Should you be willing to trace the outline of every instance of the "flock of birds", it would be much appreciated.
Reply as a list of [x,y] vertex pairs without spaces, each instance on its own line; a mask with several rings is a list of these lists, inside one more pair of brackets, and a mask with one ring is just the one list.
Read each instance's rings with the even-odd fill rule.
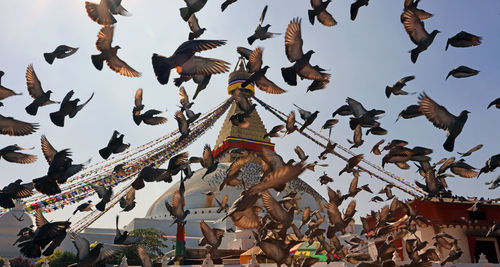
[[[237,158],[228,169],[226,177],[220,187],[241,185],[245,187],[239,198],[229,206],[227,194],[220,202],[216,197],[220,212],[226,213],[222,220],[229,218],[241,229],[255,229],[254,236],[257,244],[265,254],[279,265],[312,266],[318,259],[312,258],[294,260],[289,254],[289,249],[301,241],[320,242],[319,251],[326,251],[328,262],[338,260],[372,266],[394,266],[393,255],[396,249],[393,242],[408,234],[412,237],[406,240],[406,250],[411,259],[411,266],[430,266],[430,262],[441,261],[441,265],[459,259],[463,253],[455,237],[443,232],[436,235],[434,247],[416,236],[417,227],[427,227],[433,224],[411,207],[409,203],[400,200],[392,194],[391,185],[384,186],[378,193],[373,193],[368,184],[358,187],[358,179],[361,173],[357,166],[365,155],[360,154],[350,158],[339,174],[350,173],[353,177],[348,192],[343,194],[328,187],[328,202],[314,210],[310,207],[299,210],[295,191],[283,196],[272,195],[269,188],[279,192],[306,170],[313,170],[320,162],[306,163],[309,157],[298,145],[295,150],[299,158],[286,161],[277,153],[265,148],[259,153],[238,148],[230,152]],[[208,84],[212,75],[229,71],[229,63],[219,59],[201,57],[195,54],[226,44],[225,40],[198,40],[206,29],[199,26],[196,13],[204,7],[208,0],[185,0],[187,6],[180,9],[180,15],[190,28],[188,40],[183,43],[168,57],[153,53],[152,66],[159,83],[163,85],[169,83],[171,70],[175,69],[180,76],[173,81],[176,87],[191,79],[198,85],[193,100]],[[463,159],[483,147],[479,144],[461,155],[460,160],[450,157],[431,163],[432,149],[419,146],[410,148],[405,140],[393,140],[383,147],[385,140],[380,140],[370,151],[376,155],[386,152],[382,159],[382,166],[391,163],[402,169],[410,169],[410,162],[414,162],[426,184],[417,184],[432,197],[454,197],[448,188],[445,178],[455,176],[473,178],[495,170],[500,164],[500,154],[492,156],[479,171]],[[201,157],[189,157],[187,151],[170,158],[167,168],[146,167],[141,170],[126,195],[120,201],[120,206],[125,213],[135,208],[135,191],[145,187],[145,182],[172,182],[172,177],[181,173],[180,186],[170,202],[164,204],[176,223],[183,224],[190,211],[185,209],[184,181],[192,176],[191,164],[199,162],[206,171],[203,177],[217,169],[218,162],[213,156],[210,146],[206,144]],[[14,201],[31,196],[35,190],[48,196],[61,193],[60,185],[84,168],[88,162],[74,165],[70,149],[56,150],[43,134],[40,146],[49,166],[47,174],[28,183],[18,180],[4,187],[0,192],[0,207],[14,208]],[[89,18],[104,27],[98,33],[96,47],[100,53],[90,57],[95,69],[102,70],[104,61],[111,70],[127,77],[140,77],[140,73],[117,56],[119,46],[112,46],[114,31],[115,15],[130,15],[119,0],[102,0],[98,3],[84,2]],[[281,68],[283,81],[290,86],[298,85],[297,76],[311,81],[306,91],[322,90],[329,83],[331,75],[318,65],[313,66],[310,61],[315,51],[309,50],[304,54],[300,18],[292,18],[284,34],[286,58],[294,65]],[[31,227],[20,230],[16,244],[23,255],[33,258],[51,255],[64,239],[71,224],[69,220],[49,223],[38,209],[36,215],[36,230]],[[443,146],[450,153],[467,120],[467,109],[456,116],[423,92],[417,102],[399,113],[398,118],[409,119],[424,115],[435,127],[449,132]],[[349,127],[353,130],[352,149],[364,145],[363,134],[384,135],[388,132],[378,121],[386,111],[375,109],[366,109],[360,102],[348,97],[345,105],[339,107],[323,125],[322,130],[331,130],[339,121],[336,116],[350,116]],[[58,103],[60,108],[49,115],[55,126],[64,127],[66,116],[72,119],[92,100],[94,93],[82,105],[79,98],[73,99],[74,91],[69,91],[61,102],[52,100],[50,90],[45,91],[31,64],[26,69],[27,90],[34,101],[24,109],[29,115],[36,116],[39,108]],[[135,246],[144,266],[151,266],[151,262],[139,239],[120,232],[116,218],[117,233],[113,244],[99,244],[91,249],[87,240],[76,233],[69,233],[78,252],[78,266],[94,266],[131,246]],[[410,51],[412,63],[432,44],[438,30],[428,33],[423,23],[433,15],[417,7],[420,0],[405,0],[400,20],[412,41],[417,47]],[[269,66],[263,65],[263,48],[250,49],[238,46],[237,52],[247,60],[247,69],[251,74],[243,86],[253,83],[261,90],[270,94],[281,94],[287,92],[266,76]],[[371,227],[366,218],[361,217],[365,238],[354,234],[340,242],[337,232],[345,233],[356,212],[355,196],[362,191],[374,194],[372,202],[392,200],[391,204],[370,215],[377,223]],[[295,111],[290,112],[285,125],[277,125],[263,137],[273,138],[303,131],[316,120],[319,111],[312,112],[297,106],[302,122],[300,128],[296,124]],[[186,90],[180,86],[180,109],[175,114],[182,140],[190,134],[189,125],[197,120],[201,113],[195,113]],[[131,117],[136,124],[160,125],[168,121],[160,115],[166,111],[153,109],[143,112],[143,89],[137,89]],[[247,91],[237,89],[232,96],[240,111],[231,117],[231,123],[243,129],[253,127],[247,119],[256,107]],[[4,135],[23,136],[37,132],[39,125],[0,115],[0,133]],[[314,25],[316,18],[322,25],[330,27],[338,24],[326,8],[331,1],[311,0],[311,8],[308,12],[309,22]],[[212,255],[216,254],[226,230],[212,228],[203,220],[199,225],[204,237],[200,242]],[[104,211],[113,194],[113,189],[99,184],[91,185],[101,200],[95,206],[89,201],[78,206],[73,214],[95,210]],[[29,164],[37,160],[36,156],[20,152],[28,149],[17,145],[10,145],[0,150],[0,158],[12,163]],[[99,154],[106,159],[129,148],[130,144],[124,143],[124,135],[115,130],[106,147],[99,150]],[[481,45],[481,37],[463,31],[448,39],[446,47],[468,47]],[[262,171],[259,183],[248,187],[240,177],[243,167],[250,163],[260,164]],[[280,34],[268,32],[271,25],[263,25],[268,6],[263,9],[257,28],[247,41],[251,46],[257,39],[262,41]],[[52,52],[43,54],[47,63],[52,64],[55,59],[63,59],[76,53],[78,49],[61,44]],[[408,76],[385,88],[386,97],[413,94],[403,90],[407,83],[413,81],[416,76]],[[447,77],[463,78],[477,75],[478,71],[466,66],[461,66],[450,71]],[[368,244],[367,238],[384,240],[374,261],[364,250]],[[355,0],[350,9],[351,19],[355,20],[361,7],[368,5],[369,0]],[[0,100],[21,94],[3,86],[0,79]],[[317,158],[322,161],[335,150],[336,143],[329,142],[327,147]],[[128,170],[126,164],[114,166],[114,175],[126,177]],[[317,179],[323,186],[334,180],[325,173]],[[500,176],[488,183],[491,190],[500,186]],[[477,199],[471,209],[476,210],[478,206],[493,200]],[[222,12],[237,0],[226,0],[221,5]],[[352,199],[342,214],[339,207],[347,199]],[[488,104],[500,109],[500,97]],[[300,225],[294,225],[294,217],[301,213]],[[396,218],[396,213],[403,210],[405,217]],[[437,255],[443,249],[448,250],[448,255]],[[488,235],[500,226],[494,223]],[[321,228],[326,219],[329,226],[325,229]],[[214,197],[218,192],[206,192]],[[263,208],[256,203],[262,199]],[[0,78],[5,74],[0,70]],[[385,200],[379,194],[385,194]]]

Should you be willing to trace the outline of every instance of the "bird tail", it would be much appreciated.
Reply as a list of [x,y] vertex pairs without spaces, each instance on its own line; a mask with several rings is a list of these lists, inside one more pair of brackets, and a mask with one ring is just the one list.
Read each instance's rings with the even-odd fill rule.
[[25,108],[25,109],[28,114],[35,116],[37,113],[38,109],[38,105],[34,104],[36,103],[32,103]]
[[308,10],[308,14],[309,20],[312,25],[314,25],[315,17],[316,14],[315,14],[314,10]]
[[257,38],[253,35],[249,37],[248,36],[247,40],[250,45],[254,44],[253,43],[256,39]]
[[454,148],[455,139],[456,138],[451,135],[449,135],[446,140],[444,144],[443,145],[444,149],[449,152],[452,152]]
[[170,63],[168,59],[155,53],[154,53],[152,57],[152,63],[155,74],[159,82],[163,85],[167,84],[169,79],[170,71],[173,67]]
[[291,67],[283,68],[281,69],[282,75],[286,83],[292,86],[298,85],[297,84],[297,75],[295,70],[292,65]]
[[192,40],[195,39],[195,34],[192,32],[190,32],[188,38],[188,40]]
[[387,98],[391,98],[390,97],[392,91],[392,87],[388,86],[386,86],[385,93]]
[[104,212],[106,204],[105,202],[101,201],[95,206],[96,208],[96,209],[102,212]]
[[411,51],[411,61],[414,63],[416,63],[418,57],[420,52],[422,51],[417,47],[417,48],[416,48],[412,50]]
[[107,147],[104,148],[100,150],[99,149],[99,153],[103,159],[108,159],[109,157],[112,153],[112,151]]
[[52,64],[55,58],[55,55],[52,53],[45,53],[43,54],[45,59],[47,63]]
[[97,55],[93,55],[91,56],[92,62],[96,69],[101,70],[102,70],[103,66],[104,58],[101,53]]
[[64,127],[65,116],[59,111],[51,113],[50,114],[50,118],[53,123],[57,126],[62,127]]
[[184,8],[180,8],[180,14],[183,19],[183,20],[187,22],[188,20],[192,14],[191,10],[187,7],[182,7]]

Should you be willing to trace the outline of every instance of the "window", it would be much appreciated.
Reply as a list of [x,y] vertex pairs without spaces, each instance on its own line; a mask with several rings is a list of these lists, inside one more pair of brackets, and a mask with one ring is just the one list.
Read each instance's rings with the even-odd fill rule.
[[499,251],[497,240],[494,238],[488,238],[476,237],[475,243],[474,254],[474,258],[475,262],[478,262],[480,254],[484,254],[486,257],[489,263],[499,263],[499,259],[498,255]]

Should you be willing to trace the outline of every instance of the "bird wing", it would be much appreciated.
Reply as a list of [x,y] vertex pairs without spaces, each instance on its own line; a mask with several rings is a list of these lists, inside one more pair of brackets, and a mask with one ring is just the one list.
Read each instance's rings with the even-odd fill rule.
[[204,147],[203,154],[203,159],[202,163],[203,167],[207,168],[213,165],[214,164],[214,160],[213,155],[211,150],[210,145],[206,144]]
[[227,72],[229,69],[229,63],[218,59],[208,58],[193,56],[188,60],[181,66],[182,70],[179,74],[184,75],[192,76],[197,75],[202,75],[217,74]]
[[78,259],[81,260],[85,259],[88,256],[90,248],[90,244],[88,240],[82,237],[76,233],[72,232],[71,234],[70,232],[70,237],[74,245],[77,250]]
[[407,82],[415,79],[415,76],[413,75],[409,76],[407,76],[400,79],[398,82],[401,83],[405,84]]
[[176,119],[178,123],[179,131],[182,133],[187,131],[189,126],[185,117],[183,113],[184,112],[177,111],[175,114],[175,119]]
[[125,250],[130,247],[126,245],[125,245],[103,244],[103,246],[100,250],[100,252],[96,262],[99,262],[108,259],[113,256]]
[[91,184],[91,187],[95,190],[98,195],[98,197],[102,199],[106,194],[107,191],[105,187],[101,185]]
[[23,136],[31,134],[37,130],[39,125],[35,123],[35,124],[25,122],[17,120],[11,117],[4,117],[0,114],[0,134],[8,135],[13,136]]
[[190,54],[194,54],[194,53],[203,51],[211,49],[224,45],[226,42],[225,40],[190,40],[181,44],[174,53],[175,54],[183,54],[181,53]]
[[[143,117],[143,121],[147,124],[152,125],[156,125],[165,123],[169,120],[167,118],[163,117]],[[153,115],[152,116],[163,113],[164,112],[162,112],[155,110],[150,110],[144,114],[148,114],[148,112],[150,112],[149,114]],[[149,111],[154,111],[152,112]]]
[[45,135],[42,135],[41,140],[41,148],[44,155],[44,156],[49,164],[53,161],[54,157],[57,153],[57,150],[52,146],[48,140]]
[[464,156],[465,155],[469,155],[478,150],[482,148],[483,146],[484,145],[481,144],[477,145],[466,152],[461,154]]
[[261,76],[255,81],[258,88],[263,91],[270,94],[281,94],[287,92],[287,91],[283,89],[278,86],[273,82],[266,77],[265,76]]
[[114,31],[114,27],[112,26],[106,26],[102,28],[101,29],[97,36],[96,47],[98,51],[106,51],[111,50],[111,44],[113,39]]
[[8,152],[2,155],[2,156],[6,161],[15,163],[26,164],[32,163],[36,161],[37,159],[38,158],[34,155],[26,154],[18,152]]
[[142,266],[145,267],[151,267],[152,265],[152,263],[149,255],[145,249],[141,245],[137,246],[137,253],[142,263]]
[[308,79],[310,80],[325,81],[329,81],[330,74],[321,72],[316,69],[309,64],[306,64],[298,73],[298,75],[302,78]]
[[172,206],[174,210],[177,210],[179,206],[180,204],[182,208],[183,209],[185,205],[185,200],[184,198],[179,191],[176,191],[173,196],[172,199]]
[[405,29],[413,43],[417,44],[418,45],[421,41],[422,40],[428,37],[428,32],[424,29],[424,24],[413,9],[406,9],[402,15],[402,22]]
[[272,170],[276,170],[284,166],[284,162],[282,157],[280,155],[273,151],[267,148],[263,148],[262,151],[262,158],[264,162],[271,166]]
[[317,15],[317,17],[319,22],[326,26],[333,26],[337,24],[336,20],[333,17],[330,13],[326,11],[326,9],[322,11]]
[[200,27],[198,23],[198,20],[195,14],[193,13],[189,18],[187,22],[189,27],[192,32],[196,32],[200,30]]
[[296,119],[295,118],[295,113],[296,112],[292,111],[291,112],[287,118],[286,124],[286,128],[289,129],[293,129],[295,126]]
[[302,47],[303,45],[303,41],[301,37],[301,19],[295,17],[289,24],[286,31],[285,36],[285,51],[288,58],[290,62],[294,62],[303,57],[303,53]]
[[237,47],[237,52],[243,57],[248,60],[250,56],[253,51],[247,48],[243,47]]
[[273,220],[280,222],[280,219],[282,219],[285,212],[281,206],[267,190],[261,194],[262,202],[264,207],[267,211],[269,215],[273,218]]
[[367,111],[360,102],[348,97],[346,101],[356,118],[357,116],[358,118],[364,115]]
[[259,21],[259,25],[263,25],[262,24],[265,18],[265,14],[266,16],[268,6],[266,5],[263,10],[260,17]]
[[86,1],[85,3],[85,7],[88,15],[90,19],[97,23],[101,25],[110,25],[116,23],[116,20],[112,15],[109,9],[108,5],[108,1],[100,1],[100,5]]
[[295,152],[301,160],[305,159],[306,158],[306,154],[305,153],[300,146],[296,146],[296,148],[294,150]]
[[249,72],[252,73],[257,71],[261,69],[262,68],[263,60],[262,61],[263,49],[260,47],[258,47],[251,53],[248,60],[249,60],[250,65]]
[[143,96],[143,90],[144,89],[140,88],[136,91],[134,101],[135,107],[140,107],[142,106]]
[[36,209],[35,220],[37,228],[38,229],[42,227],[44,225],[48,223],[47,219],[43,216],[41,209]]
[[179,93],[180,103],[184,108],[188,107],[190,103],[188,94],[183,86],[181,86],[179,90]]
[[452,125],[456,118],[455,116],[448,112],[448,111],[445,107],[440,105],[433,100],[424,93],[419,96],[419,109],[435,127],[446,130]]
[[76,112],[78,112],[82,110],[84,106],[85,106],[90,102],[94,95],[94,91],[91,96],[86,102],[82,104],[77,106],[77,108]]
[[25,77],[26,77],[27,87],[29,93],[31,97],[35,99],[43,94],[44,94],[44,92],[42,88],[41,83],[36,74],[34,70],[33,65],[30,64],[27,69]]
[[118,73],[124,76],[129,77],[138,77],[142,74],[131,67],[125,62],[122,60],[116,55],[114,55],[107,59],[106,62],[109,68]]
[[72,90],[68,92],[65,96],[61,103],[61,106],[65,106],[70,100],[74,94],[74,91]]
[[311,7],[316,8],[314,7],[319,7],[322,3],[322,1],[320,0],[310,0]]

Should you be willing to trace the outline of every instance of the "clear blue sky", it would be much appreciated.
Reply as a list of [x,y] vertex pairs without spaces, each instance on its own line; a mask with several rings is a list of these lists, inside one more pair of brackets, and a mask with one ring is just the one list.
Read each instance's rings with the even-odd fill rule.
[[[434,148],[433,161],[456,155],[456,151],[463,152],[480,143],[486,146],[466,160],[479,169],[490,156],[499,153],[498,139],[500,110],[485,108],[490,101],[500,96],[497,79],[500,68],[498,61],[500,2],[495,0],[471,1],[462,0],[422,1],[420,7],[435,15],[424,23],[429,32],[437,28],[441,31],[430,48],[421,54],[416,64],[411,63],[408,51],[414,48],[400,21],[404,1],[371,1],[368,7],[362,7],[355,22],[349,20],[350,1],[333,1],[328,8],[338,22],[337,26],[329,28],[317,23],[312,27],[307,18],[308,0],[269,0],[240,0],[221,14],[219,1],[211,0],[197,15],[201,26],[208,28],[202,38],[228,40],[227,45],[201,54],[232,62],[232,69],[237,59],[236,46],[248,46],[246,38],[253,33],[263,7],[269,5],[265,23],[272,24],[270,31],[283,33],[292,17],[302,17],[303,50],[315,49],[310,63],[326,68],[332,75],[331,82],[325,90],[305,94],[309,81],[300,81],[297,87],[286,86],[279,69],[290,64],[285,57],[283,35],[264,41],[256,41],[252,47],[264,46],[264,64],[270,66],[268,77],[290,92],[277,96],[257,92],[258,97],[287,113],[293,109],[292,102],[311,111],[320,110],[319,118],[311,127],[318,129],[337,107],[344,104],[347,96],[363,103],[366,108],[384,109],[388,112],[381,121],[383,127],[389,130],[386,141],[396,138],[409,141],[411,147],[419,145]],[[48,168],[40,149],[40,135],[45,134],[56,149],[71,148],[75,162],[82,162],[91,157],[93,164],[101,159],[97,151],[104,146],[115,129],[125,134],[125,140],[135,147],[175,130],[177,125],[173,117],[178,101],[178,89],[171,83],[163,87],[156,81],[151,64],[151,53],[169,55],[188,37],[189,27],[179,16],[179,8],[185,5],[183,1],[124,0],[122,5],[134,15],[127,17],[118,16],[113,45],[121,45],[118,56],[144,75],[139,78],[129,78],[118,75],[105,66],[102,71],[96,71],[89,56],[97,53],[95,46],[96,36],[101,27],[88,18],[84,8],[84,1],[36,0],[28,4],[21,1],[6,1],[2,3],[2,15],[0,51],[0,69],[6,73],[2,80],[3,85],[25,95],[4,100],[5,107],[0,108],[0,114],[42,125],[36,133],[25,137],[0,136],[0,148],[12,144],[37,148],[31,152],[40,157],[36,164],[18,165],[0,160],[0,187],[18,179],[26,181],[42,176]],[[464,108],[472,112],[456,144],[454,154],[442,150],[446,132],[433,127],[424,117],[394,123],[396,116],[404,107],[417,102],[417,95],[385,98],[384,88],[406,75],[416,75],[416,80],[409,82],[406,90],[412,92],[424,92],[457,116]],[[45,90],[52,90],[54,99],[61,100],[69,90],[74,90],[76,98],[87,99],[93,91],[96,97],[73,119],[67,120],[64,128],[55,127],[50,121],[48,114],[58,109],[56,105],[41,108],[36,118],[25,113],[24,109],[32,100],[27,93],[25,77],[26,68],[31,62]],[[131,114],[134,92],[143,87],[145,108],[168,109],[168,123],[162,126],[134,125]],[[449,178],[448,183],[456,195],[498,197],[498,191],[489,191],[483,182],[498,176],[498,172],[475,179]],[[193,109],[198,112],[205,112],[226,98],[227,74],[213,76],[209,87],[200,94]],[[346,191],[351,178],[350,174],[336,175],[344,165],[343,161],[329,156],[327,162],[330,166],[314,173],[306,172],[301,177],[326,195],[326,187],[320,187],[316,180],[325,170],[335,181],[329,186]],[[137,193],[137,206],[134,211],[120,216],[123,225],[132,218],[144,216],[149,206],[170,184],[153,184]],[[277,150],[286,159],[294,157],[293,147],[299,145],[314,158],[322,150],[296,133],[283,139],[273,139]],[[482,36],[483,44],[477,47],[444,49],[447,39],[462,30]],[[79,51],[71,57],[47,65],[42,53],[51,51],[60,44],[79,47]],[[200,155],[205,142],[214,146],[222,120],[188,150],[192,156]],[[445,80],[446,73],[461,64],[480,70],[479,75],[470,78]],[[347,146],[346,138],[353,138],[346,117],[333,130],[333,140]],[[368,153],[380,137],[369,135],[355,153],[364,153],[368,159],[380,164],[381,158]],[[119,209],[115,207],[95,223],[92,227],[113,227],[115,215]],[[363,215],[380,205],[360,205],[372,196],[363,192],[358,195],[358,215]],[[388,169],[410,180],[420,179],[414,169],[402,171],[389,164]],[[280,122],[260,107],[258,111],[268,129]],[[359,184],[370,183],[376,191],[384,184],[363,174]],[[74,208],[48,215],[49,219],[66,219]],[[192,82],[185,84],[188,94],[194,95],[195,86]],[[393,190],[402,199],[410,196]],[[178,76],[172,72],[171,79]]]

